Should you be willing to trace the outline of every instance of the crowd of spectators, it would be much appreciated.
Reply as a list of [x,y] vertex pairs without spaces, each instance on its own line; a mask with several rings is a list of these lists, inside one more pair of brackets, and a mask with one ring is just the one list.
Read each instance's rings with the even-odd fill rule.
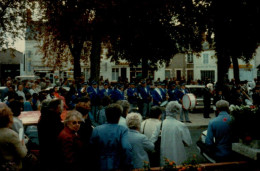
[[[38,141],[40,156],[39,158],[42,170],[85,170],[91,167],[101,170],[127,170],[143,168],[145,162],[149,162],[151,166],[164,166],[164,157],[174,161],[179,165],[187,159],[184,147],[192,144],[190,133],[184,121],[191,123],[187,110],[182,107],[182,96],[190,92],[185,88],[186,82],[183,80],[179,81],[173,80],[165,80],[161,82],[157,81],[153,83],[149,80],[141,80],[134,82],[120,82],[112,84],[107,81],[99,82],[93,81],[88,83],[84,82],[65,81],[59,85],[51,85],[48,80],[25,81],[20,82],[9,79],[6,83],[6,88],[2,93],[0,108],[0,121],[2,126],[0,129],[3,133],[10,132],[10,135],[16,134],[11,138],[7,138],[13,141],[17,147],[16,152],[11,158],[6,156],[7,153],[1,150],[0,157],[3,165],[12,161],[18,169],[22,168],[21,161],[26,156],[28,145],[26,148],[26,135],[22,124],[18,117],[22,111],[27,111],[40,110],[41,114],[37,127]],[[214,85],[209,81],[205,83],[205,94],[210,98],[214,98],[214,102],[219,109],[222,107],[216,103],[220,100],[226,100],[233,104],[238,105],[245,104],[247,99],[256,105],[259,101],[259,84],[256,79],[253,84]],[[64,121],[61,120],[61,115],[63,110],[69,110]],[[209,134],[207,139],[207,143],[211,142],[213,135]],[[0,146],[5,144],[4,140],[0,141]],[[222,111],[217,113],[221,115],[226,114]],[[204,114],[205,119],[209,117],[205,112]],[[210,129],[214,122],[210,122]],[[21,140],[17,137],[21,134]],[[216,87],[207,86],[211,84]],[[156,143],[159,142],[159,148]],[[17,160],[12,157],[18,157]]]

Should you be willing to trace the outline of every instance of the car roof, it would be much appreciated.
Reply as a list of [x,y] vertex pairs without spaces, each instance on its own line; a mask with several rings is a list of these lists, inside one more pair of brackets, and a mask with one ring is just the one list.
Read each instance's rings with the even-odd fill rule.
[[205,85],[185,85],[185,87],[190,88],[205,88]]

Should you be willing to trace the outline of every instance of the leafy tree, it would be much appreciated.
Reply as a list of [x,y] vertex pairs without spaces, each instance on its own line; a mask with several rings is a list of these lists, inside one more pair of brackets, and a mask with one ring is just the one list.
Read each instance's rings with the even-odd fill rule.
[[30,4],[25,0],[1,0],[0,3],[0,47],[6,48],[11,44],[13,44],[16,39],[19,38],[23,38],[24,34],[23,36],[26,26],[26,9]]
[[200,20],[198,19],[201,14],[200,12],[204,7],[203,5],[193,1],[185,0],[187,1],[153,0],[146,0],[142,1],[135,0],[131,1],[124,1],[120,6],[120,13],[121,19],[118,24],[119,29],[118,37],[113,37],[112,42],[114,50],[114,54],[113,56],[115,60],[119,58],[127,59],[133,66],[142,63],[143,77],[146,78],[148,73],[148,66],[157,68],[157,62],[168,62],[177,52],[186,52],[191,49],[196,52],[201,51],[202,33],[206,30],[205,25],[202,25]]
[[[59,0],[55,1],[49,0],[38,0],[39,5],[39,9],[42,15],[38,21],[33,23],[33,26],[37,33],[37,38],[40,42],[41,49],[44,55],[44,62],[50,65],[57,67],[61,67],[69,61],[73,63],[74,67],[74,78],[79,79],[81,75],[81,70],[80,61],[86,62],[90,49],[89,42],[86,40],[89,40],[89,34],[91,19],[93,16],[92,12],[89,7],[89,2],[82,0],[77,1],[73,0]],[[86,48],[83,48],[85,44]]]
[[205,24],[207,24],[208,29],[209,37],[213,35],[215,36],[211,39],[214,43],[218,60],[218,80],[221,85],[224,81],[224,77],[225,78],[232,60],[234,68],[234,75],[237,82],[239,82],[239,70],[238,63],[237,59],[240,58],[248,62],[252,57],[256,49],[260,39],[259,28],[260,11],[259,7],[260,7],[259,1],[249,0],[248,1],[242,0],[225,1],[223,0],[206,0],[210,7],[207,13],[204,13],[205,20]]
[[205,26],[201,24],[194,16],[200,15],[201,4],[188,0],[184,2],[175,2],[168,0],[154,0],[150,1],[146,0],[141,2],[136,0],[132,1],[121,1],[117,0],[109,1],[88,1],[62,0],[54,2],[50,0],[39,0],[40,6],[43,12],[43,16],[39,31],[39,37],[42,43],[45,61],[53,61],[57,66],[68,57],[68,48],[71,53],[71,59],[74,63],[74,78],[80,76],[80,55],[82,52],[84,42],[90,42],[86,49],[90,53],[91,71],[91,79],[98,79],[100,67],[100,55],[103,45],[111,48],[111,52],[108,56],[113,55],[113,60],[123,59],[127,59],[133,64],[143,63],[144,78],[147,75],[148,63],[152,66],[156,66],[157,61],[169,61],[172,56],[178,52],[184,52],[191,48],[196,51],[201,50],[201,32],[205,32]]

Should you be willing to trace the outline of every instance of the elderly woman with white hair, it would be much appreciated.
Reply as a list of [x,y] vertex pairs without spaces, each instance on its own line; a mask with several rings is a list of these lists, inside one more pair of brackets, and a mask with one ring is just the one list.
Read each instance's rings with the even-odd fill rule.
[[60,168],[60,169],[65,170],[79,170],[80,168],[80,157],[83,144],[78,134],[78,132],[80,128],[80,126],[84,119],[83,118],[81,113],[75,110],[71,110],[73,111],[68,112],[64,121],[64,128],[60,133],[58,137],[58,144],[60,148],[60,155],[61,155],[59,159],[61,159]]
[[176,115],[180,113],[181,107],[181,105],[176,101],[172,101],[167,104],[166,109],[166,118],[163,122],[162,124],[161,141],[161,165],[164,165],[164,158],[166,158],[172,161],[175,161],[176,164],[179,165],[187,159],[184,146],[190,146],[192,143],[190,133],[186,125],[176,119]]
[[132,156],[133,161],[134,169],[139,169],[144,167],[144,162],[149,162],[149,158],[147,152],[149,151],[153,151],[154,149],[154,144],[144,135],[140,133],[140,129],[142,120],[142,116],[140,114],[136,113],[129,113],[126,118],[126,123],[129,129],[129,133],[128,135],[129,139],[129,143],[130,143],[133,149],[133,158]]

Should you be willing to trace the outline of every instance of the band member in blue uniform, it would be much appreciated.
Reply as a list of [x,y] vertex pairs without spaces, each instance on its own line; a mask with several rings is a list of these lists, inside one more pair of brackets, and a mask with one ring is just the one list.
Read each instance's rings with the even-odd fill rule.
[[163,101],[163,97],[160,83],[156,82],[155,85],[155,87],[151,94],[152,94],[153,100],[153,106],[160,106],[160,105]]
[[127,90],[127,93],[128,101],[130,104],[130,111],[134,108],[138,107],[137,106],[137,102],[138,94],[136,87],[135,89],[135,84],[133,81],[131,84],[130,82],[130,86]]
[[160,85],[161,86],[160,89],[163,100],[164,101],[168,100],[167,97],[168,96],[165,82],[161,82]]
[[149,115],[151,107],[152,97],[150,91],[150,87],[146,85],[146,81],[142,81],[141,84],[141,88],[140,88],[138,93],[143,105],[141,106],[143,106],[142,110],[142,114],[143,118],[147,117]]
[[124,89],[123,85],[119,84],[114,88],[114,89],[112,93],[111,98],[112,99],[114,103],[118,101],[119,100],[124,100],[125,99],[124,94]]
[[109,84],[106,82],[102,85],[105,87],[101,90],[100,91],[99,95],[100,99],[102,99],[106,96],[111,96],[112,92],[112,89],[109,88]]
[[99,104],[100,100],[99,95],[99,89],[96,81],[92,81],[91,85],[92,83],[92,85],[87,88],[87,92],[91,101],[91,112],[93,116],[95,116],[98,109]]
[[176,85],[173,83],[172,83],[169,88],[168,91],[169,98],[168,101],[178,101],[178,96],[177,98],[178,93],[177,95],[178,90],[176,89]]
[[[184,83],[180,85],[182,86],[181,87],[179,91],[178,92],[178,98],[180,103],[183,104],[182,99],[182,98],[185,94],[189,93],[187,89],[185,87],[185,83]],[[181,122],[185,122],[184,121],[183,115],[185,117],[185,121],[189,123],[191,123],[190,119],[189,118],[189,111],[187,110],[182,107],[181,114],[180,113],[180,118]]]

